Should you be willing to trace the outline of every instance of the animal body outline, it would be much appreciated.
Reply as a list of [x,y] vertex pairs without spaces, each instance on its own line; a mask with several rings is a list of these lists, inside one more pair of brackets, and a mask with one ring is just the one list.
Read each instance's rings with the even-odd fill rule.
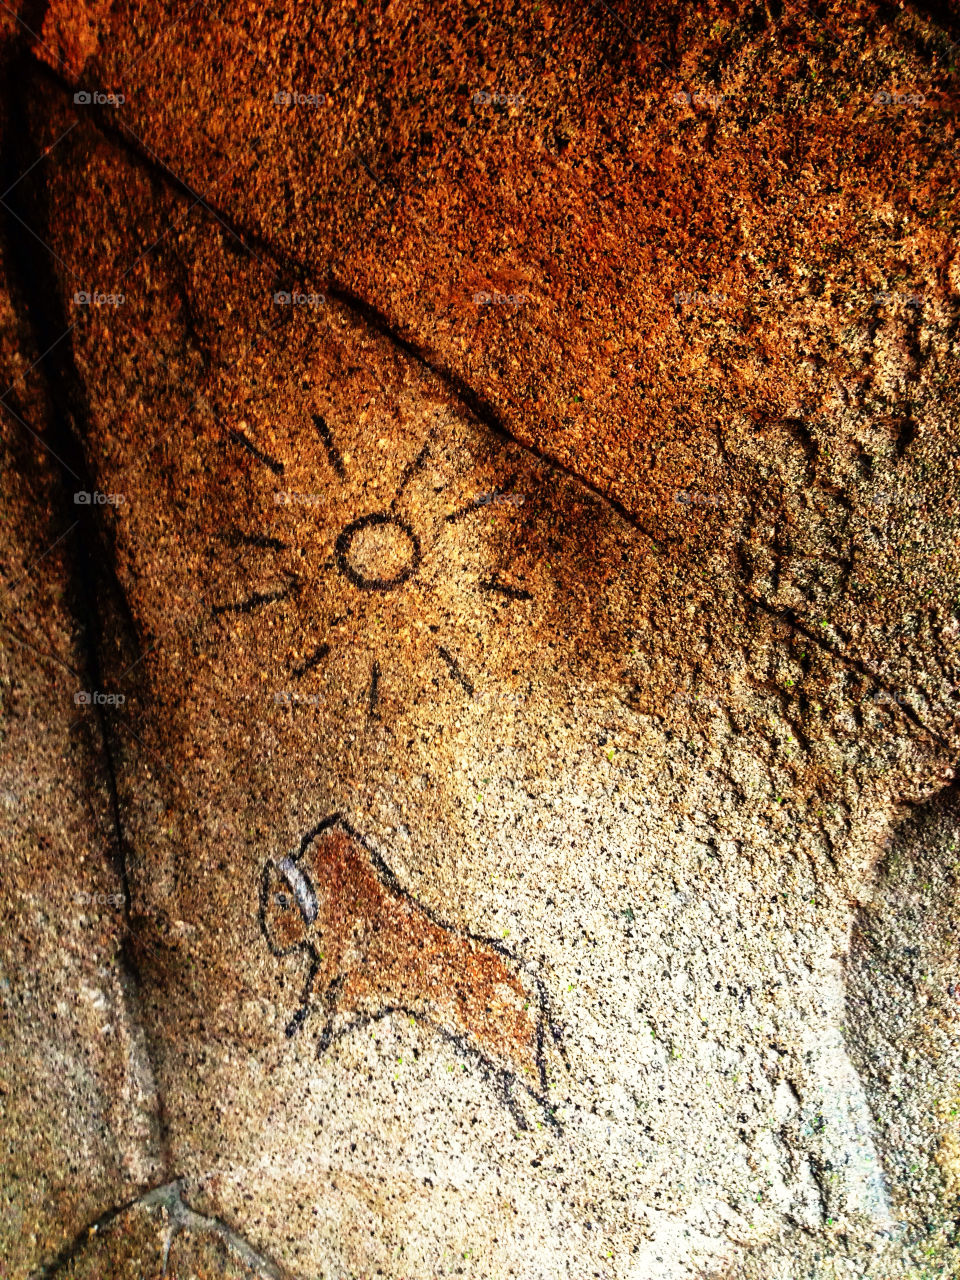
[[[278,959],[301,953],[308,965],[298,1007],[284,1028],[287,1039],[296,1036],[313,1010],[318,1007],[325,1016],[315,1055],[320,1059],[330,1047],[354,1031],[396,1014],[406,1016],[438,1033],[461,1056],[478,1064],[484,1077],[522,1130],[530,1127],[514,1095],[517,1088],[523,1089],[540,1108],[553,1128],[562,1128],[554,1113],[557,1104],[546,1097],[548,1087],[546,1053],[549,1037],[569,1071],[569,1064],[560,1031],[553,1019],[548,991],[542,977],[498,939],[489,938],[449,924],[407,891],[379,852],[337,811],[326,816],[302,836],[297,851],[280,859],[268,858],[261,869],[258,913],[260,929],[270,951]],[[324,958],[312,936],[281,946],[268,925],[271,892],[277,896],[276,880],[286,884],[291,899],[282,905],[294,906],[307,929],[319,919],[318,887],[301,863],[311,846],[327,832],[339,831],[363,852],[383,893],[396,903],[402,903],[445,934],[492,953],[532,981],[540,1006],[532,1021],[535,1039],[533,1057],[539,1088],[532,1088],[516,1072],[497,1063],[465,1034],[412,1005],[390,1000],[374,1011],[356,1010],[340,1025],[336,1026],[339,1004],[349,972],[345,969],[329,978],[322,992],[316,990]]]

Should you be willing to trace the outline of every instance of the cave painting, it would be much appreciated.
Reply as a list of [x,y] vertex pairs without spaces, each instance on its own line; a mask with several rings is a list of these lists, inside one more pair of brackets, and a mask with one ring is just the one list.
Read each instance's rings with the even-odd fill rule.
[[[535,602],[528,587],[508,581],[489,567],[466,584],[460,563],[450,561],[452,545],[446,535],[471,515],[491,519],[490,504],[495,497],[500,513],[516,518],[526,494],[480,492],[444,506],[436,499],[454,477],[435,428],[416,444],[416,452],[402,469],[392,492],[380,494],[373,510],[366,489],[367,469],[348,466],[353,454],[341,451],[331,426],[316,412],[312,421],[324,448],[327,464],[311,482],[321,493],[274,490],[273,518],[268,531],[233,528],[227,535],[231,547],[257,551],[271,586],[237,595],[235,582],[230,586],[232,597],[212,604],[212,616],[247,614],[295,600],[299,615],[319,624],[319,633],[308,651],[289,663],[287,673],[298,680],[328,663],[343,646],[339,626],[349,619],[380,615],[385,620],[381,640],[401,629],[412,591],[422,614],[424,595],[436,594],[437,567],[448,566],[453,581],[502,606],[516,610]],[[436,625],[429,626],[415,661],[424,671],[441,671],[468,700],[475,695],[475,674],[459,649],[458,637],[441,608]],[[382,650],[368,659],[361,699],[371,718],[379,716]],[[274,474],[284,475],[284,466],[236,430],[228,434]],[[303,574],[297,554],[310,556],[319,572]],[[302,506],[311,508],[310,519],[303,520]],[[535,484],[535,471],[530,468],[527,482]]]
[[557,1124],[547,1097],[547,1052],[554,1048],[564,1057],[560,1034],[550,1017],[546,989],[538,974],[528,972],[503,944],[447,926],[403,889],[384,860],[338,815],[329,816],[304,835],[296,852],[265,863],[261,874],[259,919],[263,935],[274,957],[301,956],[306,970],[300,1002],[286,1025],[286,1035],[293,1038],[314,1016],[318,1024],[317,1057],[350,1031],[399,1012],[433,1028],[463,1056],[476,1060],[521,1128],[528,1127],[517,1101],[517,1089],[525,1090],[552,1124]]

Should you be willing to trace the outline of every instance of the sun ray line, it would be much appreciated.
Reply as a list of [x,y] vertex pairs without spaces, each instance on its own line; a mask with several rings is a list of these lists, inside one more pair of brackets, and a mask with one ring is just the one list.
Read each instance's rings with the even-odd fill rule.
[[324,445],[330,464],[339,478],[346,479],[346,473],[342,457],[334,440],[331,429],[325,419],[318,413],[314,413],[312,417],[314,425]]
[[446,664],[453,679],[460,684],[470,698],[474,697],[474,687],[472,683],[464,674],[456,660],[442,644],[438,649],[439,654]]
[[394,510],[409,482],[418,472],[422,470],[430,451],[430,443],[429,438],[416,456],[404,469],[397,492],[391,504],[390,510]]
[[533,595],[525,589],[512,586],[490,578],[481,580],[477,583],[481,590],[493,593],[498,593],[515,600],[526,601],[533,600]]
[[330,645],[326,642],[322,642],[314,652],[300,665],[293,668],[292,673],[298,679],[317,666],[327,657],[330,652]]
[[473,500],[473,502],[462,508],[446,516],[444,520],[448,523],[457,521],[464,517],[473,513],[486,505],[485,501],[482,497]]
[[239,430],[235,428],[227,428],[228,435],[249,452],[259,461],[265,465],[276,475],[282,475],[284,471],[284,464],[271,457],[261,450]]
[[290,595],[293,589],[292,582],[277,592],[255,592],[245,600],[233,603],[214,605],[212,611],[213,616],[218,616],[228,613],[247,613],[260,606],[272,603],[285,598]]
[[253,546],[266,549],[281,550],[289,550],[288,544],[270,535],[244,533],[238,530],[232,530],[224,535],[231,546]]

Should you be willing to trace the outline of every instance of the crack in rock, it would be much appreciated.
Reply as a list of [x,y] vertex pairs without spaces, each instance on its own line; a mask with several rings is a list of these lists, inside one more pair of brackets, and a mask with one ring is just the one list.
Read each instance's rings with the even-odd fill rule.
[[152,1189],[141,1196],[107,1210],[84,1228],[51,1260],[31,1273],[29,1280],[50,1280],[82,1255],[84,1248],[125,1214],[136,1208],[164,1212],[171,1221],[171,1230],[164,1245],[163,1270],[165,1274],[171,1244],[176,1234],[181,1231],[217,1237],[241,1263],[256,1274],[271,1280],[294,1280],[293,1274],[260,1252],[222,1220],[196,1212],[182,1197],[180,1180],[175,1180]]

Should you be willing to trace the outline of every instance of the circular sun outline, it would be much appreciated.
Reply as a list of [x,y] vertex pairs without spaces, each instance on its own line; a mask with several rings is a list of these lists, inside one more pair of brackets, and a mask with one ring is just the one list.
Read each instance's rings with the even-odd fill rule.
[[[385,591],[394,589],[409,580],[417,570],[421,562],[421,546],[419,538],[407,522],[385,511],[368,514],[355,519],[340,532],[335,543],[335,559],[340,572],[360,589]],[[365,529],[389,526],[397,527],[409,541],[411,550],[409,563],[390,579],[370,578],[355,569],[348,559],[349,550],[355,537]]]
[[[407,521],[394,513],[410,483],[423,468],[431,454],[436,432],[434,427],[416,455],[403,470],[397,490],[389,507],[355,517],[340,529],[325,568],[338,570],[342,578],[369,596],[376,592],[389,592],[407,584],[417,576],[425,561],[421,537]],[[355,537],[365,529],[390,526],[400,531],[409,544],[409,560],[393,577],[386,579],[367,576],[350,562],[349,553]],[[302,584],[299,575],[286,571],[288,581],[278,590],[254,591],[243,600],[221,602],[213,606],[214,614],[244,614],[300,594]],[[470,700],[475,696],[475,685],[462,668],[458,656],[443,644],[436,642],[435,653],[446,668],[450,677]],[[495,573],[477,582],[478,589],[514,601],[530,601],[534,598],[527,590],[503,583]],[[327,424],[315,414],[315,419],[333,472],[342,481],[348,479],[344,463]],[[288,672],[293,678],[300,679],[323,663],[331,654],[331,643],[326,638]],[[481,494],[443,516],[440,528],[482,510],[497,494]],[[233,530],[234,544],[284,551],[289,549],[279,538]],[[370,680],[365,696],[370,717],[378,718],[381,671],[379,661],[374,657],[370,670]],[[330,618],[334,625],[343,619]]]

